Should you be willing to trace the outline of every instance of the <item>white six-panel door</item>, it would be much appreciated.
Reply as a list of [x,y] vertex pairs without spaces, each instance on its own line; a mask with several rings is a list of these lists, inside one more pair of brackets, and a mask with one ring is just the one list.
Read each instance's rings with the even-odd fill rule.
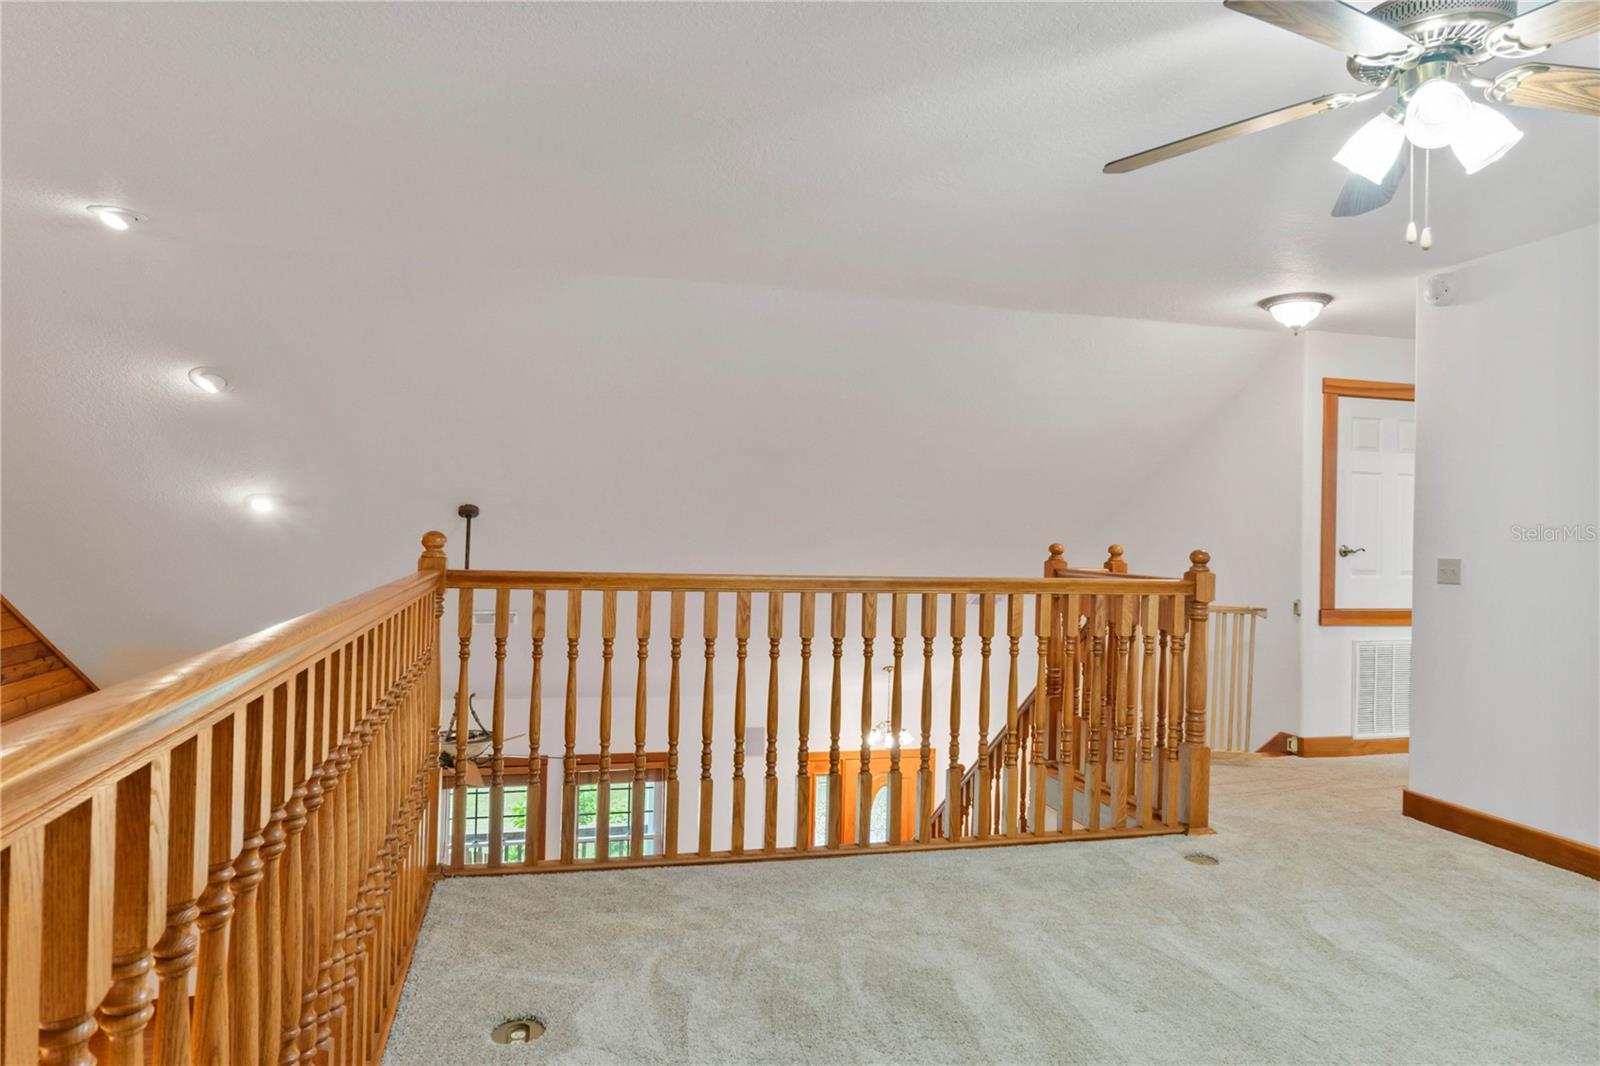
[[1415,437],[1414,402],[1346,397],[1340,400],[1336,525],[1335,602],[1342,608],[1407,608],[1411,607]]

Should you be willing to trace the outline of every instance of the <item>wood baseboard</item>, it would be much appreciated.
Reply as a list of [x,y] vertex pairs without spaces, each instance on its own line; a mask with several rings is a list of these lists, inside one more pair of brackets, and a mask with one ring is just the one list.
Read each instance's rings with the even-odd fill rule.
[[1600,881],[1600,849],[1589,845],[1405,789],[1403,793],[1402,813],[1406,816],[1463,836],[1595,879]]
[[[1281,731],[1257,749],[1258,753],[1317,758],[1403,753],[1409,753],[1409,737],[1377,738],[1358,738],[1334,736],[1324,737],[1296,737]],[[1291,740],[1296,741],[1296,750],[1290,751],[1289,744]]]
[[1298,755],[1302,757],[1335,757],[1403,753],[1409,753],[1409,737],[1377,738],[1332,737],[1300,737]]

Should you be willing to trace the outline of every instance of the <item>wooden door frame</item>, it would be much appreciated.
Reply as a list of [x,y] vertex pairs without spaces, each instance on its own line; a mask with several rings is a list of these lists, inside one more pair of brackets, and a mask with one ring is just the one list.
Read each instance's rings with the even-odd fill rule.
[[1323,406],[1320,535],[1319,624],[1327,626],[1411,626],[1413,612],[1409,609],[1379,608],[1339,608],[1335,600],[1336,580],[1335,575],[1339,410],[1340,397],[1415,401],[1415,385],[1408,383],[1332,378],[1322,380]]

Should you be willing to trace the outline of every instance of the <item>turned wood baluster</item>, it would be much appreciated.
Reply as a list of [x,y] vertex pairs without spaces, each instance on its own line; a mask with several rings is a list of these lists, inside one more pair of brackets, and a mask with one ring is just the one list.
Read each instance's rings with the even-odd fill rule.
[[900,739],[903,727],[903,655],[907,624],[907,594],[894,592],[891,597],[892,610],[891,621],[892,655],[890,743],[890,766],[888,778],[889,804],[889,821],[888,843],[902,844],[903,777],[901,767],[901,748]]
[[262,1017],[260,977],[262,969],[259,889],[264,878],[264,862],[260,855],[264,844],[264,824],[270,816],[271,795],[264,777],[270,772],[271,717],[263,699],[256,699],[246,708],[242,757],[244,765],[243,812],[243,844],[236,863],[233,886],[235,916],[231,930],[231,1062],[253,1066],[260,1062]]
[[1088,610],[1091,648],[1088,664],[1088,747],[1086,773],[1088,831],[1099,831],[1102,821],[1102,791],[1105,782],[1102,743],[1103,707],[1108,672],[1106,629],[1107,597],[1095,596]]
[[309,679],[303,671],[294,678],[290,721],[288,777],[291,791],[285,818],[285,849],[280,863],[281,889],[281,944],[279,1042],[275,1061],[285,1066],[298,1062],[300,1009],[302,1001],[304,902],[303,832],[307,823],[305,777],[307,768],[308,694]]
[[[327,1022],[332,1046],[330,1061],[342,1060],[348,1051],[349,1029],[348,981],[351,964],[348,930],[344,920],[351,876],[348,838],[352,830],[352,773],[351,749],[360,693],[359,639],[346,644],[340,655],[340,699],[337,727],[338,739],[331,762],[332,798],[325,800],[331,832],[324,838],[325,886],[322,905],[331,936],[328,979],[329,1015]],[[436,739],[438,726],[434,722],[432,731]],[[437,808],[431,808],[433,818],[437,819]],[[323,1023],[319,1018],[319,1036]]]
[[194,998],[193,1039],[197,1064],[226,1064],[231,1052],[228,986],[228,942],[234,907],[232,885],[235,875],[234,861],[242,843],[244,804],[244,715],[236,711],[212,728],[212,762],[209,828],[207,846],[209,868],[207,884],[198,901],[199,956]]
[[45,963],[43,950],[44,868],[45,826],[37,824],[18,832],[0,854],[0,936],[0,1062],[30,1064],[38,1061],[41,977]]
[[1141,707],[1140,760],[1138,784],[1138,819],[1141,826],[1148,828],[1154,825],[1153,813],[1155,780],[1153,756],[1157,734],[1157,724],[1155,719],[1158,687],[1158,671],[1156,661],[1156,649],[1158,625],[1156,596],[1142,597],[1142,624],[1143,658],[1141,674]]
[[334,920],[338,903],[337,885],[339,877],[338,840],[344,826],[340,803],[342,795],[339,760],[344,744],[344,713],[350,699],[349,688],[350,663],[348,646],[334,651],[328,659],[329,692],[320,776],[323,797],[319,835],[319,878],[315,884],[318,925],[316,988],[315,1004],[317,1012],[315,1050],[311,1060],[331,1061],[335,1043],[335,968],[338,955],[342,953],[342,926]]
[[[345,950],[344,974],[339,994],[344,1006],[339,1061],[354,1064],[360,1062],[363,999],[367,985],[365,978],[365,946],[361,940],[359,918],[367,815],[365,809],[369,786],[365,781],[368,720],[374,697],[375,679],[375,655],[370,632],[355,638],[355,684],[346,757],[349,767],[344,779],[344,816],[346,823],[340,860],[340,910]],[[439,737],[439,722],[429,723],[436,745]]]
[[[1050,654],[1054,617],[1053,596],[1041,594],[1035,596],[1036,676],[1034,700],[1030,717],[1031,731],[1029,777],[1029,788],[1032,794],[1028,829],[1034,835],[1043,835],[1046,830],[1046,736],[1052,702],[1050,691]],[[1070,785],[1063,781],[1064,799]]]
[[490,810],[488,865],[493,866],[503,865],[504,837],[504,745],[505,723],[505,664],[510,612],[510,589],[498,589],[495,601],[494,646],[495,671],[492,708],[491,739]]
[[471,697],[469,673],[473,620],[473,590],[469,588],[458,589],[458,623],[457,627],[459,667],[455,709],[455,744],[452,797],[451,864],[458,869],[466,865],[466,836],[468,741],[471,725],[469,714]]
[[766,720],[764,821],[763,828],[763,850],[770,853],[776,850],[778,815],[777,741],[779,722],[779,661],[783,622],[783,592],[768,592],[769,677]]
[[144,1032],[155,1012],[152,947],[165,925],[167,811],[170,756],[161,751],[145,766],[122,778],[116,789],[111,985],[97,1012],[99,1030],[90,1046],[98,1061],[116,1066],[140,1066],[144,1061]]
[[317,662],[312,670],[313,696],[308,716],[307,759],[305,769],[305,800],[306,818],[301,847],[301,868],[304,881],[301,943],[301,1002],[298,1032],[298,1059],[307,1062],[314,1058],[318,1037],[318,993],[320,930],[318,909],[322,884],[321,839],[324,832],[322,773],[330,684],[326,662]]
[[646,784],[647,698],[647,662],[651,625],[651,593],[639,590],[636,594],[636,636],[638,660],[635,699],[635,753],[632,780],[630,815],[631,838],[629,855],[634,858],[644,857],[644,820]]
[[739,591],[736,595],[736,676],[733,730],[734,738],[732,785],[731,850],[733,854],[742,854],[745,847],[745,783],[744,772],[746,717],[746,663],[751,614],[751,593]]
[[842,649],[846,631],[847,593],[834,591],[830,596],[830,634],[832,645],[832,665],[830,699],[830,721],[827,847],[837,850],[842,844],[842,826],[843,784],[841,764],[840,738],[842,723]]
[[610,862],[610,808],[612,709],[613,682],[612,671],[615,638],[617,593],[606,589],[602,594],[602,679],[599,715],[599,758],[597,784],[595,860],[600,863]]
[[1079,639],[1082,602],[1078,593],[1060,597],[1065,603],[1063,614],[1059,617],[1062,663],[1063,661],[1062,698],[1063,709],[1059,722],[1058,769],[1061,781],[1061,813],[1058,829],[1063,835],[1072,833],[1076,787],[1077,754],[1075,745],[1080,694],[1080,656]]
[[[97,1028],[95,1012],[112,980],[111,941],[114,877],[116,785],[100,785],[87,799],[49,823],[44,830],[42,902],[44,945],[49,954],[41,968],[39,1000],[38,1062],[43,1066],[90,1066],[96,1061],[88,1046]],[[202,964],[211,961],[202,946]]]
[[980,593],[978,618],[980,643],[979,734],[975,757],[978,761],[978,782],[976,802],[976,837],[986,839],[990,837],[993,814],[991,799],[993,785],[990,753],[991,697],[991,654],[995,625],[995,597],[993,593]]
[[946,839],[953,841],[960,839],[963,813],[961,796],[962,792],[963,769],[960,761],[961,693],[962,684],[961,665],[962,646],[965,635],[968,606],[966,593],[953,593],[950,597],[950,630],[952,657],[950,692],[949,762],[944,800],[945,822],[943,829]]
[[1207,649],[1209,604],[1214,595],[1215,577],[1208,569],[1210,555],[1201,549],[1190,554],[1191,567],[1185,576],[1195,589],[1189,603],[1188,674],[1185,715],[1185,739],[1180,751],[1180,771],[1185,779],[1183,789],[1186,805],[1184,823],[1191,833],[1209,826],[1209,784],[1210,750],[1206,745],[1207,678],[1205,666]]
[[581,629],[582,592],[577,589],[569,589],[566,594],[567,610],[567,667],[564,716],[563,784],[561,816],[561,845],[560,860],[563,865],[571,865],[575,860],[575,841],[577,818],[576,756],[575,751],[577,731],[577,667]]
[[[268,742],[262,753],[265,801],[271,811],[262,833],[262,874],[258,903],[261,968],[259,987],[258,1025],[254,1037],[257,1046],[256,1061],[266,1066],[275,1065],[279,1051],[279,1032],[282,955],[282,873],[280,862],[286,847],[286,807],[289,796],[289,685],[280,683],[270,693],[270,705],[264,709],[270,721],[264,730]],[[173,768],[174,793],[177,797],[178,766],[175,754]]]
[[863,677],[861,703],[860,762],[857,783],[857,807],[856,844],[861,847],[870,847],[870,835],[872,790],[870,735],[873,723],[872,691],[873,687],[872,655],[877,623],[877,593],[862,592],[862,605]]
[[1015,836],[1019,833],[1020,805],[1018,767],[1020,739],[1018,729],[1019,697],[1019,659],[1025,597],[1021,594],[1009,594],[1007,598],[1007,634],[1009,645],[1009,663],[1006,732],[1003,778],[1003,798],[1004,836]]
[[1124,828],[1132,787],[1131,778],[1134,753],[1131,742],[1133,704],[1137,690],[1136,680],[1137,656],[1132,653],[1137,597],[1123,596],[1117,598],[1118,606],[1116,629],[1118,676],[1117,698],[1115,708],[1113,811],[1113,825],[1117,828]]
[[801,670],[798,711],[795,843],[797,850],[805,851],[811,847],[813,834],[814,802],[808,769],[811,703],[810,665],[815,626],[815,593],[810,591],[800,592],[800,610],[799,633],[801,644]]
[[710,855],[712,846],[712,816],[714,789],[712,774],[712,751],[714,720],[714,660],[718,618],[718,593],[708,590],[703,595],[704,678],[703,687],[701,734],[701,768],[699,792],[698,849],[700,856]]
[[1180,773],[1179,754],[1185,715],[1186,680],[1185,651],[1187,628],[1187,605],[1184,597],[1167,597],[1165,604],[1169,619],[1168,717],[1165,738],[1166,775],[1163,803],[1164,822],[1170,829],[1180,825],[1179,796]]
[[541,749],[542,717],[542,670],[543,648],[546,631],[546,593],[542,590],[532,591],[530,625],[532,652],[532,672],[530,684],[528,731],[529,753],[524,839],[524,864],[531,867],[545,860],[546,805],[545,800],[547,784],[544,778]]
[[[193,1062],[190,1034],[189,983],[198,957],[197,898],[204,884],[208,867],[206,842],[209,838],[211,751],[211,731],[205,730],[171,751],[166,839],[165,927],[153,951],[158,987],[153,1060],[162,1066],[186,1066]],[[8,1044],[6,1061],[14,1061]]]
[[932,840],[933,782],[930,745],[932,733],[933,695],[932,669],[933,643],[937,625],[937,594],[921,593],[920,598],[920,631],[923,641],[923,667],[920,710],[920,733],[919,758],[915,794],[916,811],[915,840],[920,843],[928,843]]
[[679,853],[680,784],[679,777],[679,751],[681,711],[680,670],[685,623],[686,595],[682,590],[670,592],[669,605],[670,670],[669,684],[665,846],[667,855],[676,857]]

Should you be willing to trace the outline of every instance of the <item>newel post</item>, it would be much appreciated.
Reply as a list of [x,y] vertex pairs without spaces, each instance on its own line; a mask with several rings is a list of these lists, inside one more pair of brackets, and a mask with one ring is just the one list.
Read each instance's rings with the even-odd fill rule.
[[1210,751],[1206,744],[1206,719],[1209,605],[1214,596],[1215,578],[1208,568],[1209,554],[1201,549],[1190,554],[1191,566],[1184,577],[1193,586],[1188,610],[1189,630],[1187,644],[1187,695],[1183,728],[1183,740],[1179,752],[1182,810],[1182,819],[1190,833],[1207,830],[1209,826],[1209,781]]
[[425,677],[421,689],[424,706],[424,717],[429,729],[427,766],[428,774],[428,820],[424,835],[428,870],[433,877],[438,875],[440,852],[438,837],[440,822],[440,778],[439,761],[442,682],[440,656],[447,562],[445,551],[446,536],[440,531],[429,531],[421,537],[423,549],[418,561],[418,572],[431,571],[437,575],[434,609],[435,622],[430,635],[432,645]]
[[1124,548],[1119,544],[1110,544],[1108,548],[1108,556],[1102,568],[1110,573],[1123,574],[1128,573],[1128,565],[1124,558]]

